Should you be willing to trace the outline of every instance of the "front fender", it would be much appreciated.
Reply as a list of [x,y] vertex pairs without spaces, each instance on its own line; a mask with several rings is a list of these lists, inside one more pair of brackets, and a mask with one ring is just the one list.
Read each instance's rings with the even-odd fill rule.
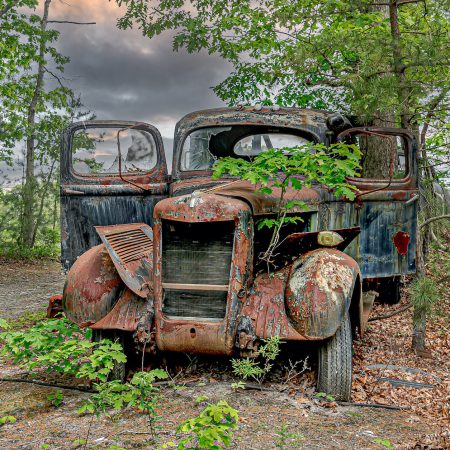
[[321,248],[305,254],[295,261],[291,270],[286,287],[285,297],[287,313],[292,325],[296,331],[309,339],[324,339],[334,335],[344,319],[346,312],[351,309],[350,314],[356,321],[353,326],[360,326],[362,313],[361,276],[357,262],[352,258],[339,250]]
[[67,278],[63,293],[62,302],[63,309],[67,317],[72,321],[81,326],[85,326],[95,323],[109,313],[116,303],[124,289],[124,285],[111,260],[103,244],[101,244],[90,249],[79,257],[68,272]]

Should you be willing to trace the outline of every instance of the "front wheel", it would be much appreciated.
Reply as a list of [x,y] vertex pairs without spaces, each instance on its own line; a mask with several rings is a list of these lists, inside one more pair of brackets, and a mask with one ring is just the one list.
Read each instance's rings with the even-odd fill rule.
[[347,313],[341,325],[333,337],[324,342],[319,349],[318,362],[318,373],[317,390],[331,395],[337,400],[344,401],[350,401],[351,397],[352,377],[352,334],[349,314]]

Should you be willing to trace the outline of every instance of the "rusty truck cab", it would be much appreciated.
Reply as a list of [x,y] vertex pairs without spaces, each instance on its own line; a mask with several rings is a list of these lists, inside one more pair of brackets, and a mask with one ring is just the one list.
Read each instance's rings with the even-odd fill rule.
[[[127,336],[129,346],[147,350],[231,355],[238,352],[256,356],[260,341],[275,335],[286,341],[319,341],[319,389],[348,401],[351,387],[351,337],[363,334],[374,296],[370,292],[385,280],[396,285],[400,276],[415,272],[416,257],[417,175],[416,151],[413,139],[407,132],[397,129],[353,128],[345,118],[325,112],[292,108],[263,108],[248,107],[209,110],[188,114],[176,125],[171,178],[167,172],[161,136],[154,127],[142,123],[102,122],[96,121],[73,125],[64,134],[61,161],[62,262],[69,272],[62,299],[64,311],[68,318],[103,335]],[[293,211],[302,215],[303,221],[285,228],[277,262],[269,271],[259,264],[258,255],[268,242],[269,234],[255,226],[259,219],[276,215],[279,195],[276,189],[270,195],[262,194],[253,184],[228,177],[212,180],[212,165],[221,156],[243,157],[249,152],[310,142],[329,144],[345,139],[364,147],[371,137],[388,140],[395,151],[395,175],[392,158],[389,178],[359,177],[348,180],[359,189],[355,201],[334,197],[325,187],[318,185],[287,193],[287,198],[306,202],[308,211]]]

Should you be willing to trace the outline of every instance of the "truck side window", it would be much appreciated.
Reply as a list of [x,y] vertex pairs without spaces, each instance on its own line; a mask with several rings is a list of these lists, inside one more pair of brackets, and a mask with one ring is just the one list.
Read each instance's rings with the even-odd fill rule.
[[[78,130],[73,134],[72,149],[72,166],[74,171],[80,175],[119,174],[119,158],[117,142],[117,132],[120,128],[87,128]],[[147,131],[136,129],[129,129],[120,132],[121,162],[121,173],[146,173],[156,166],[158,157],[156,144],[152,135]]]
[[402,137],[398,136],[370,134],[360,134],[353,137],[353,143],[357,144],[362,153],[361,161],[360,163],[361,167],[360,176],[365,179],[404,179],[408,174],[407,143]]

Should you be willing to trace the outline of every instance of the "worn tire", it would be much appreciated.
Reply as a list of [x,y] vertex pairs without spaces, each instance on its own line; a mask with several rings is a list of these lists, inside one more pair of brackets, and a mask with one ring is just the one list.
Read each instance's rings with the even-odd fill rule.
[[[104,339],[108,339],[114,342],[118,342],[123,346],[123,350],[127,357],[127,363],[129,360],[129,355],[127,351],[126,342],[127,341],[125,333],[118,330],[92,330],[92,342],[98,342]],[[118,380],[124,382],[126,378],[128,371],[128,365],[129,364],[115,361],[113,368],[108,376],[108,381]]]
[[317,391],[326,393],[332,395],[336,400],[345,401],[350,401],[351,397],[352,377],[352,332],[349,314],[347,313],[345,318],[335,335],[322,344],[319,349],[318,360],[318,370]]

